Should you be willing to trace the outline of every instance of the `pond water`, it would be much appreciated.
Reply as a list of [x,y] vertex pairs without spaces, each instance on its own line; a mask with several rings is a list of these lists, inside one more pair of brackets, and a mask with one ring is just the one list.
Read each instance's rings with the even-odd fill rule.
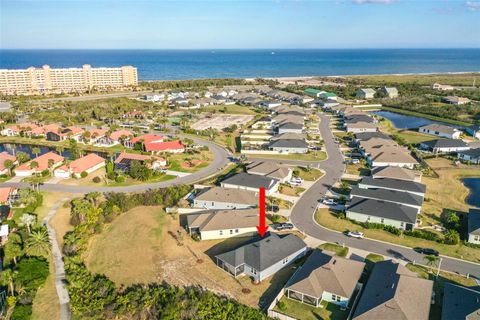
[[[9,144],[5,143],[0,145],[0,153],[5,151],[13,155],[20,151],[29,154],[31,159],[37,157],[31,150],[36,147],[40,148],[40,152],[39,155],[42,155],[50,151],[60,154],[55,148],[49,147],[39,146],[24,144]],[[64,148],[61,153],[62,156],[67,159],[71,159],[70,150]],[[107,154],[100,152],[95,152],[99,155],[103,157],[107,157]]]
[[389,111],[373,111],[372,113],[390,120],[397,129],[411,129],[420,127],[425,125],[432,124],[442,124],[452,126],[452,125],[436,121],[421,117],[406,115],[401,114]]
[[478,207],[480,208],[480,177],[478,178],[467,178],[463,179],[463,182],[466,187],[470,190],[470,194],[469,195],[466,199],[467,204]]

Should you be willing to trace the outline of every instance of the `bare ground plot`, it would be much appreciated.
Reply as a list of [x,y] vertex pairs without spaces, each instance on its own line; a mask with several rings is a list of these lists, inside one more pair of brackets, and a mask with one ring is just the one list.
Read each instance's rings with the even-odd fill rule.
[[220,130],[227,128],[233,125],[237,125],[239,128],[254,119],[254,115],[230,114],[217,114],[210,117],[201,119],[192,124],[192,128],[196,130],[205,130],[209,128]]
[[[238,238],[225,241],[208,241],[196,242],[190,239],[179,225],[178,219],[167,215],[158,207],[138,207],[119,217],[99,235],[95,236],[85,257],[86,266],[92,271],[105,274],[118,284],[125,284],[159,282],[165,281],[171,285],[186,286],[197,285],[227,296],[253,307],[258,307],[260,300],[263,306],[277,293],[294,271],[294,267],[286,268],[271,278],[264,281],[258,285],[252,284],[249,278],[245,277],[235,279],[227,273],[216,266],[211,257],[219,253],[231,250],[246,239]],[[251,293],[244,293],[241,289],[249,289]],[[181,229],[180,237],[177,241],[172,235],[178,236]]]

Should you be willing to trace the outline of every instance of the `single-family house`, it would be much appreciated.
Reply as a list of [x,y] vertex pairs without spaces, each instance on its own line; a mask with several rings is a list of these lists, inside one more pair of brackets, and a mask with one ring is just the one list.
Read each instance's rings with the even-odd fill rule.
[[444,138],[455,139],[460,139],[461,131],[453,127],[448,126],[439,124],[430,124],[421,127],[420,126],[418,130],[419,132]]
[[364,177],[358,184],[358,188],[373,189],[384,189],[410,193],[419,195],[424,197],[426,192],[426,186],[420,183],[412,181],[407,181],[398,179],[384,178],[380,178]]
[[271,129],[273,126],[273,122],[271,117],[265,116],[261,118],[256,122],[252,125],[253,130],[254,129]]
[[348,122],[344,123],[345,128],[347,132],[356,133],[354,134],[361,133],[370,132],[374,132],[378,131],[377,125],[371,122],[360,121],[358,122]]
[[285,294],[287,298],[296,300],[319,308],[321,302],[325,301],[346,307],[358,286],[359,281],[366,263],[348,259],[334,255],[325,251],[315,249],[310,255],[305,262],[294,274],[287,283],[285,287]]
[[404,266],[391,260],[387,260],[375,263],[375,264],[352,317],[353,320],[390,319],[417,320],[428,320],[429,318],[433,287],[433,281],[419,278],[417,274],[411,271]]
[[132,147],[136,144],[138,143],[142,145],[142,147],[144,143],[157,143],[162,142],[166,139],[164,137],[159,135],[153,134],[144,134],[130,139],[129,142],[132,146]]
[[367,141],[373,138],[374,138],[386,140],[392,139],[389,136],[384,133],[380,131],[376,131],[372,132],[363,132],[355,133],[355,139],[357,143],[361,142],[362,141]]
[[324,93],[324,91],[318,89],[312,88],[308,88],[304,90],[304,94],[305,94],[311,97],[318,98],[319,98],[322,93]]
[[473,126],[466,127],[465,130],[468,134],[478,139],[480,139],[480,125],[471,125]]
[[277,272],[305,255],[307,247],[303,240],[293,234],[291,234],[281,237],[273,232],[256,242],[250,243],[231,251],[220,254],[215,257],[217,266],[236,277],[242,275],[249,275],[255,282],[259,282],[273,275]]
[[468,216],[468,237],[467,241],[471,243],[478,244],[480,244],[480,209],[472,209],[474,208],[470,209],[467,218]]
[[117,145],[122,144],[129,147],[134,147],[130,144],[130,140],[133,136],[133,133],[129,131],[124,129],[120,129],[112,132],[108,135],[104,136],[104,137],[99,139],[96,143],[97,144],[95,145],[108,147]]
[[4,151],[0,153],[0,175],[6,175],[10,173],[10,169],[5,166],[5,163],[7,160],[12,161],[13,165],[17,165],[18,163],[18,162],[15,156],[9,154],[8,152]]
[[145,151],[153,154],[157,154],[162,152],[173,153],[181,153],[185,152],[185,147],[179,139],[175,141],[153,142],[147,142],[143,144],[144,148]]
[[81,128],[73,126],[69,126],[71,127],[63,128],[59,127],[58,129],[50,130],[46,130],[45,132],[46,140],[51,141],[64,141],[70,139],[72,139],[78,142],[82,142],[82,135],[85,131]]
[[356,93],[356,98],[359,99],[370,99],[374,98],[375,93],[376,93],[374,89],[368,88],[360,88]]
[[397,88],[393,87],[382,87],[380,90],[381,93],[385,96],[389,98],[397,98],[399,95]]
[[442,100],[445,103],[456,105],[463,105],[467,104],[471,102],[470,99],[469,99],[465,97],[451,96],[446,96],[448,97],[443,97]]
[[378,223],[391,226],[400,229],[410,231],[415,228],[418,211],[418,209],[413,207],[393,202],[366,198],[354,197],[348,202],[345,210],[347,218],[359,222]]
[[6,205],[11,206],[12,203],[14,199],[17,194],[18,189],[11,187],[0,187],[0,205]]
[[202,240],[224,239],[237,236],[252,236],[258,232],[256,226],[258,225],[259,217],[259,213],[258,209],[248,209],[244,210],[211,210],[188,215],[186,228],[190,235],[198,234]]
[[277,179],[259,175],[246,173],[242,172],[227,178],[220,183],[222,188],[238,189],[251,191],[255,192],[259,192],[261,187],[264,187],[267,195],[270,195],[277,192],[280,183],[281,182]]
[[303,123],[289,122],[285,122],[281,124],[280,124],[277,129],[278,129],[278,134],[291,133],[296,133],[301,134],[303,131],[304,127]]
[[89,174],[105,166],[105,159],[94,153],[90,153],[90,154],[75,160],[56,169],[54,172],[55,177],[67,178],[71,177],[80,178],[82,173],[85,172]]
[[454,90],[454,87],[450,85],[443,85],[438,83],[434,83],[432,86],[432,89],[442,91],[449,91]]
[[31,131],[31,136],[34,137],[46,136],[47,133],[51,131],[52,132],[59,132],[63,129],[60,125],[56,124],[47,124],[49,125],[40,126],[36,128]]
[[292,179],[293,170],[289,167],[283,166],[275,162],[254,162],[246,166],[247,173],[252,174],[260,175],[272,178],[277,179],[282,183],[284,183]]
[[338,98],[336,94],[331,92],[323,92],[321,93],[320,93],[319,97],[324,100],[330,100],[337,101]]
[[193,200],[193,208],[202,208],[210,210],[246,209],[258,207],[259,202],[259,193],[255,191],[217,187],[215,185],[214,187],[202,189],[198,191]]
[[440,153],[448,153],[464,151],[471,149],[463,140],[459,139],[435,139],[437,140],[425,141],[420,143],[420,148],[431,152],[435,154]]
[[87,131],[82,135],[84,143],[89,144],[96,144],[98,141],[106,136],[108,130],[104,129],[91,129]]
[[165,98],[165,94],[163,93],[155,94],[157,93],[153,93],[151,94],[147,94],[143,96],[143,100],[147,101],[148,102],[156,102],[163,101]]
[[371,170],[371,175],[374,179],[379,178],[388,178],[400,180],[412,181],[417,182],[421,182],[422,173],[418,171],[405,168],[396,166],[385,166],[383,167],[376,167]]
[[61,165],[65,158],[53,152],[48,152],[23,164],[19,166],[15,169],[15,174],[22,177],[29,176],[36,174],[48,169],[52,170],[56,168]]
[[21,135],[30,136],[32,131],[32,130],[36,130],[39,126],[33,123],[31,123],[25,122],[27,123],[22,123],[14,125],[8,126],[1,131],[1,135],[6,136],[17,136]]
[[133,161],[137,161],[141,163],[154,170],[156,170],[166,166],[167,164],[165,159],[154,156],[150,156],[139,154],[129,153],[125,152],[121,152],[117,157],[114,162],[115,170],[119,170],[128,171]]
[[471,288],[465,287],[446,281],[444,285],[443,296],[442,313],[441,320],[476,320],[480,319],[480,291]]
[[464,151],[461,151],[457,152],[457,154],[458,158],[464,161],[468,161],[475,164],[480,164],[480,147],[478,148],[472,149]]
[[392,190],[382,189],[370,189],[360,188],[357,186],[353,186],[350,193],[350,199],[356,198],[367,199],[371,199],[380,201],[391,202],[398,204],[402,204],[417,209],[417,213],[419,213],[424,200],[422,196],[406,192]]
[[303,134],[291,133],[285,133],[272,138],[269,144],[269,149],[275,151],[279,153],[288,153],[286,154],[295,153],[308,153],[308,145]]

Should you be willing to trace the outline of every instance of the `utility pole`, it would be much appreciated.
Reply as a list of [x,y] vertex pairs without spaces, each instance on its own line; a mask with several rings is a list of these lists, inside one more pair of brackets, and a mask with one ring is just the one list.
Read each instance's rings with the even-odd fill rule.
[[443,258],[440,258],[440,260],[438,266],[436,277],[438,278],[440,270],[441,265]]

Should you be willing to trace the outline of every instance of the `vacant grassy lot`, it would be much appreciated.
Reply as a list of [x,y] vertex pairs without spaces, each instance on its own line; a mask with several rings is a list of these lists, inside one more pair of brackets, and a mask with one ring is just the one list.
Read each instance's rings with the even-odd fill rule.
[[357,175],[366,176],[370,175],[370,169],[369,169],[364,165],[360,163],[358,164],[347,164],[346,167],[346,173],[348,174]]
[[209,106],[201,109],[206,112],[216,112],[228,114],[246,114],[253,115],[257,114],[254,110],[246,106],[242,106],[234,104],[235,105],[221,105]]
[[324,243],[318,247],[319,249],[333,252],[339,256],[344,257],[346,257],[348,253],[349,249],[348,247],[343,247],[343,246],[331,243]]
[[322,151],[311,151],[311,152],[304,154],[260,154],[250,153],[246,156],[248,157],[257,158],[280,159],[279,160],[283,159],[288,160],[311,161],[320,161],[325,160],[327,156],[326,152]]
[[281,184],[279,188],[279,192],[286,195],[295,197],[300,195],[301,193],[305,191],[305,188],[300,187],[296,186],[291,186],[287,184]]
[[480,73],[465,73],[463,74],[419,74],[397,75],[372,75],[350,76],[348,78],[366,81],[366,82],[376,84],[388,84],[411,83],[415,83],[419,85],[429,86],[436,82],[443,84],[447,84],[457,86],[471,86],[475,78],[477,83],[480,82]]
[[[215,240],[196,242],[192,240],[179,225],[178,219],[168,215],[159,207],[138,207],[117,218],[100,234],[93,238],[88,251],[84,258],[88,268],[94,272],[103,273],[118,284],[125,284],[159,282],[165,281],[173,285],[184,286],[197,285],[238,300],[253,307],[258,307],[259,303],[263,305],[276,295],[296,269],[297,264],[283,269],[275,275],[258,285],[254,285],[248,277],[234,278],[224,271],[217,267],[212,257],[217,254],[230,250],[250,239],[240,238],[234,238],[224,241]],[[241,289],[249,289],[251,293],[243,293]]]
[[54,278],[54,266],[51,257],[49,257],[49,265],[50,273],[45,282],[43,286],[39,288],[37,292],[33,301],[32,314],[31,319],[40,320],[47,320],[60,319],[60,307],[55,285]]
[[433,158],[426,160],[427,164],[438,173],[439,178],[427,177],[422,177],[422,182],[427,185],[426,201],[422,207],[422,211],[439,217],[443,209],[450,209],[462,212],[467,212],[470,206],[465,202],[465,198],[469,195],[469,190],[462,184],[462,178],[471,177],[480,177],[480,166],[471,166],[460,164],[456,167],[450,160],[443,158]]
[[317,308],[288,298],[284,296],[280,299],[280,303],[285,303],[285,309],[281,311],[278,305],[273,309],[276,311],[290,316],[298,319],[307,320],[329,319],[332,320],[342,320],[347,319],[348,311],[341,311],[339,307],[331,303],[328,303],[324,301],[321,303],[321,307]]
[[408,263],[407,268],[416,273],[422,278],[427,279],[434,281],[433,289],[435,293],[435,304],[431,305],[430,315],[430,319],[440,319],[441,315],[443,300],[444,285],[448,282],[463,286],[470,287],[477,287],[475,280],[471,278],[468,279],[464,277],[455,274],[444,272],[440,272],[438,278],[434,276],[436,273],[429,272],[428,268],[421,266],[409,264]]
[[408,236],[396,236],[386,231],[377,229],[366,229],[346,219],[338,219],[335,214],[327,208],[322,208],[317,211],[315,215],[315,220],[321,225],[333,230],[342,232],[348,230],[362,231],[367,238],[375,239],[407,246],[412,248],[417,247],[424,247],[433,248],[446,255],[475,262],[480,262],[480,250],[464,246],[465,245],[447,245],[436,242]]
[[403,129],[399,129],[395,128],[392,122],[386,119],[378,123],[379,128],[381,131],[390,135],[395,135],[401,139],[407,144],[418,144],[421,142],[433,140],[437,139],[438,137],[426,134],[420,133],[417,131]]
[[303,167],[296,167],[293,172],[294,176],[296,176],[307,181],[314,181],[320,178],[324,175],[324,172],[318,169],[310,168],[310,169]]
[[181,154],[173,154],[165,156],[167,160],[169,170],[184,172],[195,172],[200,170],[206,167],[210,164],[213,159],[213,153],[210,151],[200,151],[199,153],[193,154],[189,154],[185,153]]

